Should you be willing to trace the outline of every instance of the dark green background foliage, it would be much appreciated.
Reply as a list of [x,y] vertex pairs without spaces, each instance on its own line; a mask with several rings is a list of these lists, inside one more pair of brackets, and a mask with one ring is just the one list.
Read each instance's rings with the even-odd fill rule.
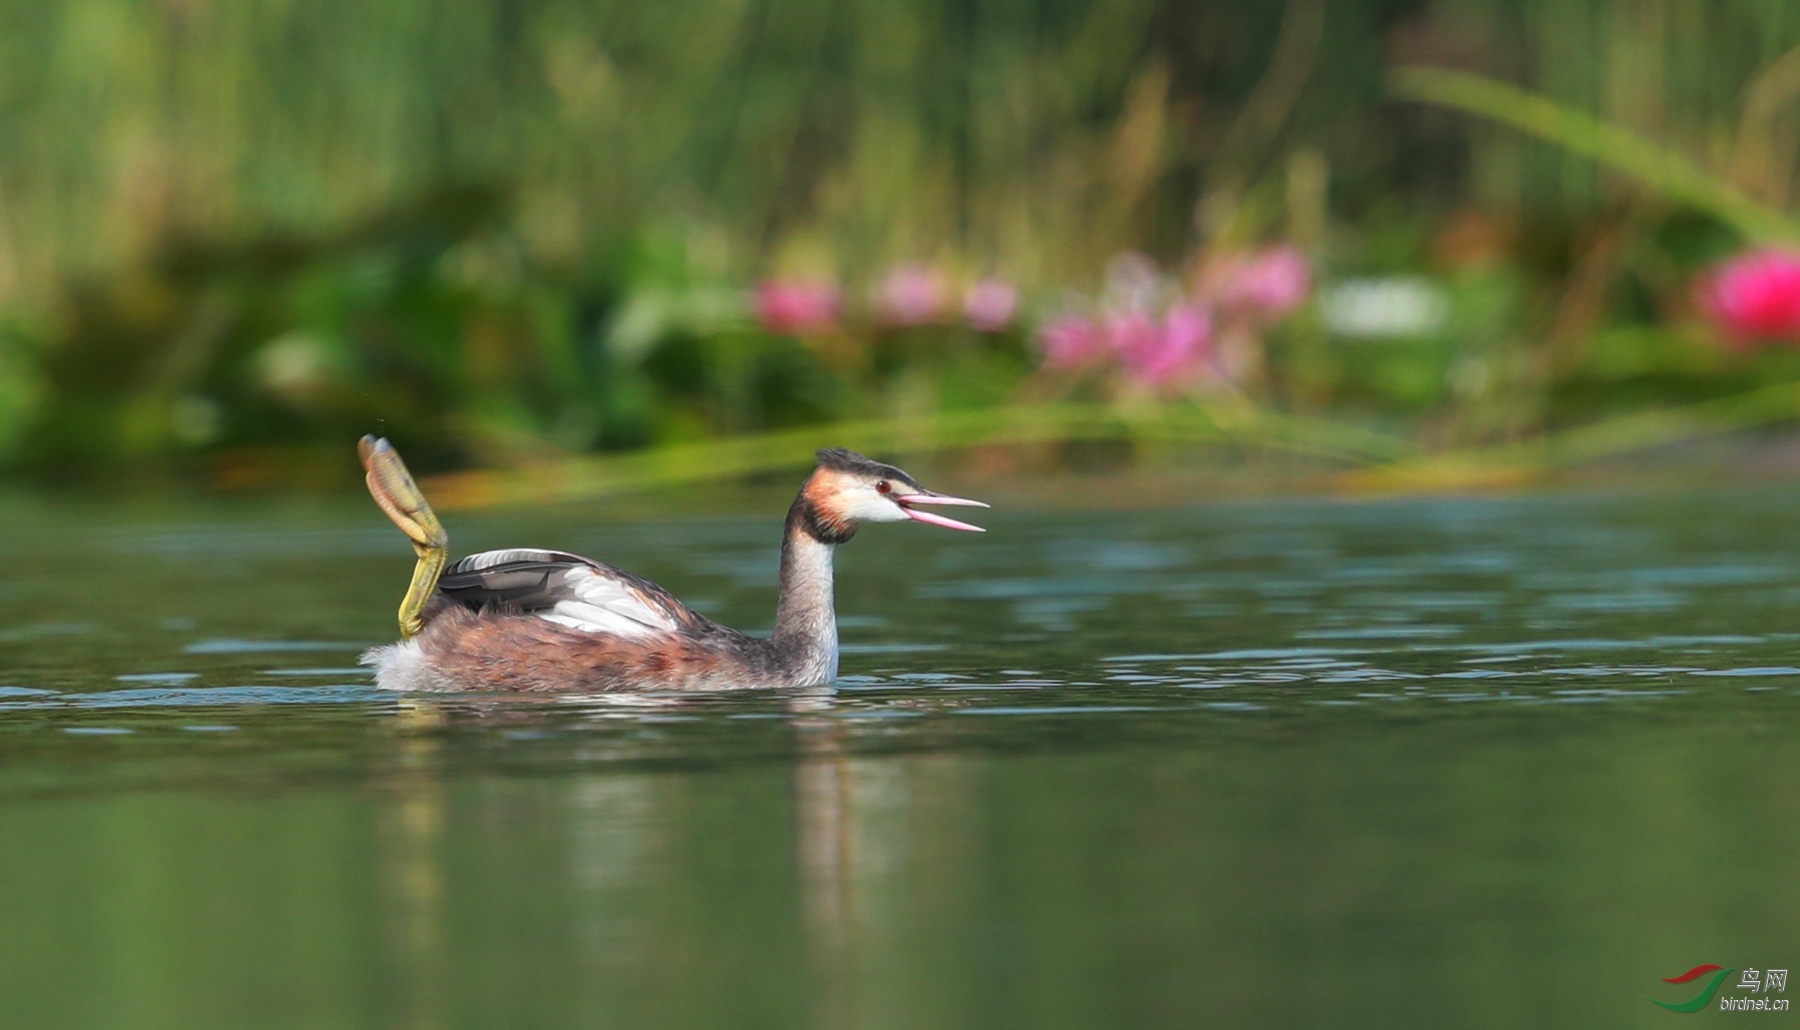
[[[1738,245],[1730,231],[1567,152],[1466,114],[1393,99],[1386,78],[1394,68],[1425,63],[1480,72],[1538,91],[1680,151],[1769,204],[1786,206],[1799,127],[1781,56],[1800,41],[1800,14],[1778,2],[1675,0],[1203,3],[1144,0],[782,0],[493,0],[282,3],[209,0],[80,0],[59,4],[5,2],[0,58],[0,445],[12,466],[67,473],[152,467],[199,454],[228,481],[259,482],[365,430],[387,428],[427,467],[495,463],[1043,397],[1029,329],[1073,291],[1092,291],[1113,254],[1137,248],[1175,270],[1208,254],[1286,238],[1308,251],[1321,278],[1424,273],[1451,292],[1455,315],[1437,338],[1347,347],[1305,317],[1271,340],[1268,375],[1247,388],[1257,402],[1441,427],[1470,442],[1509,436],[1602,409],[1721,394],[1789,373],[1783,360],[1722,357],[1694,332],[1687,296],[1693,272]],[[923,260],[963,280],[999,274],[1023,288],[1026,318],[1012,331],[882,330],[852,318],[832,341],[799,341],[757,329],[744,293],[761,276],[801,274],[839,280],[853,311],[885,268]]]

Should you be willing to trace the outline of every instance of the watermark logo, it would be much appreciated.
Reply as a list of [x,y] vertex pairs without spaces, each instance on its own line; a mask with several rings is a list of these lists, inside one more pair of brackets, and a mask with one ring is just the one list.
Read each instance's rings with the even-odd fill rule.
[[[1788,999],[1766,997],[1771,993],[1785,993],[1788,970],[1784,969],[1769,969],[1765,971],[1752,967],[1744,967],[1734,991],[1739,992],[1749,991],[1750,996],[1725,995],[1718,998],[1718,1008],[1722,1011],[1784,1011],[1788,1009]],[[1662,978],[1665,983],[1686,984],[1705,978],[1697,994],[1685,1001],[1669,1002],[1648,998],[1652,1003],[1673,1012],[1692,1013],[1708,1006],[1730,976],[1740,969],[1708,963],[1696,966],[1677,976]]]
[[1709,1004],[1723,982],[1733,970],[1716,964],[1703,964],[1694,967],[1686,972],[1675,977],[1663,977],[1664,982],[1674,984],[1684,984],[1712,974],[1698,993],[1686,1001],[1674,1003],[1666,1002],[1653,998],[1649,998],[1652,1003],[1674,1012],[1695,1012]]

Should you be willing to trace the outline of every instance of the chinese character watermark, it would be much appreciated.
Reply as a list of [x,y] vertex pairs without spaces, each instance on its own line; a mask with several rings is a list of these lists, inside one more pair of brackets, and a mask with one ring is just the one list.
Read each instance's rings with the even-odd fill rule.
[[[1786,994],[1788,969],[1760,969],[1756,967],[1733,968],[1716,963],[1707,963],[1695,966],[1676,976],[1661,978],[1667,984],[1697,984],[1697,993],[1683,1000],[1665,1000],[1652,996],[1647,999],[1659,1007],[1675,1012],[1696,1012],[1711,1005],[1721,1011],[1790,1011],[1790,1001],[1785,998],[1770,998],[1769,994]],[[1720,988],[1734,972],[1738,975],[1734,995],[1720,993]]]

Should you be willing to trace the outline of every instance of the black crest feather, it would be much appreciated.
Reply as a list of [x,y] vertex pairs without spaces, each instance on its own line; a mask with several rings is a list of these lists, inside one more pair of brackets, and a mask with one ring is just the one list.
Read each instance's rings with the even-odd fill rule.
[[892,479],[916,487],[917,483],[904,471],[894,466],[875,461],[855,452],[842,448],[830,448],[817,451],[816,457],[820,467],[838,471]]
[[816,456],[819,466],[839,471],[854,472],[866,471],[878,464],[862,455],[844,448],[818,449]]

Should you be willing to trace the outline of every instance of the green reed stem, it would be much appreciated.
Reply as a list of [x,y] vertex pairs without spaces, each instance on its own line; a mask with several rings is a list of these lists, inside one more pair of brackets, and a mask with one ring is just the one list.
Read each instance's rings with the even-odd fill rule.
[[1241,404],[1109,406],[1079,404],[1018,405],[913,417],[859,421],[762,433],[603,458],[574,458],[516,470],[490,470],[439,476],[426,485],[436,504],[448,508],[572,499],[789,469],[809,462],[818,447],[839,446],[888,456],[979,446],[1114,440],[1148,443],[1231,443],[1296,453],[1352,465],[1396,461],[1414,452],[1409,442],[1382,433],[1330,421],[1280,414]]
[[1628,131],[1547,98],[1483,76],[1428,67],[1410,67],[1397,70],[1389,80],[1395,95],[1482,115],[1594,159],[1637,178],[1654,191],[1714,215],[1749,239],[1766,242],[1800,240],[1800,225],[1785,212],[1752,199],[1723,178],[1701,170],[1683,156]]

